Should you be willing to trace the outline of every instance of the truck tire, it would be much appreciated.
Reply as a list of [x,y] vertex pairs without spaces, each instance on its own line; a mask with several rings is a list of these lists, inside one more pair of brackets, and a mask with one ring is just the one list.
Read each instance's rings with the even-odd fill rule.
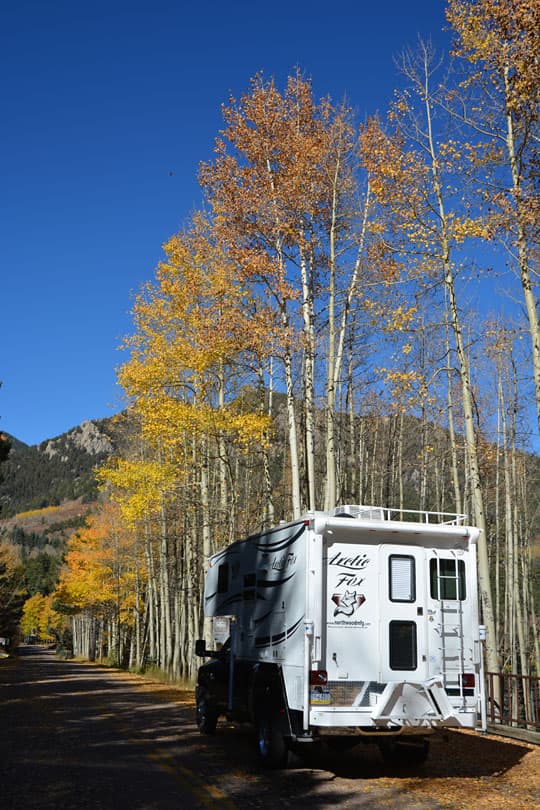
[[257,741],[260,760],[264,766],[273,769],[288,768],[290,754],[288,741],[285,737],[275,721],[271,716],[265,716],[258,721],[257,728]]
[[384,763],[392,767],[413,767],[421,765],[425,762],[429,752],[429,741],[423,738],[406,740],[406,739],[384,741],[379,744],[379,746]]
[[196,721],[198,729],[202,734],[214,734],[216,730],[218,715],[217,711],[209,705],[207,695],[203,692],[197,692],[196,709]]

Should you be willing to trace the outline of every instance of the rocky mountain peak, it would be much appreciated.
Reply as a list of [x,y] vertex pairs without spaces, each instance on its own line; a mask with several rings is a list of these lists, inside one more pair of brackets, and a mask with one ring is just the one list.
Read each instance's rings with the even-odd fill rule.
[[59,437],[48,440],[40,445],[39,449],[51,459],[55,456],[60,456],[63,460],[67,460],[66,451],[70,445],[78,450],[82,450],[93,456],[107,455],[112,451],[113,446],[109,438],[103,431],[98,424],[89,420],[85,420],[78,426]]
[[92,455],[108,454],[112,452],[113,446],[110,440],[93,421],[85,420],[73,432],[71,438],[76,446]]

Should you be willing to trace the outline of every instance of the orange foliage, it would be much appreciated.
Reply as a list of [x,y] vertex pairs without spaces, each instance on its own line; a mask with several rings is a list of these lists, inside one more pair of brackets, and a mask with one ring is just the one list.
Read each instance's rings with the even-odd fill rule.
[[132,533],[124,527],[116,507],[109,504],[104,507],[101,513],[90,518],[86,527],[77,531],[69,540],[64,569],[54,596],[54,602],[58,607],[77,612],[88,610],[103,616],[119,615],[121,619],[129,620],[134,600],[134,584],[136,571],[141,575],[144,568]]

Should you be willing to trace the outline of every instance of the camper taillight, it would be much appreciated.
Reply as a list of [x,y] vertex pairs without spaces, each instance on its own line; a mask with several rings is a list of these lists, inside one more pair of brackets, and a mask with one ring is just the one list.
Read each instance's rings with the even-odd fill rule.
[[311,670],[310,673],[310,685],[314,686],[321,685],[326,685],[328,682],[327,670]]
[[463,673],[461,676],[461,680],[462,688],[467,689],[474,689],[475,685],[475,677],[474,673]]

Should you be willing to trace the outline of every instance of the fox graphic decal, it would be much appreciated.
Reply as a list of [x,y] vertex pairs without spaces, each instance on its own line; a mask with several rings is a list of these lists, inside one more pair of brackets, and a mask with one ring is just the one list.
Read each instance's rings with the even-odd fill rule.
[[336,605],[334,612],[334,616],[341,614],[347,616],[352,616],[355,611],[366,601],[364,594],[359,594],[355,591],[346,590],[343,594],[335,593],[332,596],[332,600]]

